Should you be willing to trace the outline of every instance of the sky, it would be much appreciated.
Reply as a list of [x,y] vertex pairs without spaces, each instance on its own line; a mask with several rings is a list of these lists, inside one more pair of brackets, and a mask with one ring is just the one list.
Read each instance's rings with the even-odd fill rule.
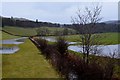
[[78,8],[82,10],[84,10],[86,6],[87,7],[88,7],[92,9],[95,5],[100,4],[98,5],[102,6],[102,9],[100,17],[104,18],[102,20],[102,21],[115,20],[119,19],[118,18],[118,2],[98,2],[100,3],[96,2],[2,2],[2,6],[0,6],[1,10],[0,11],[0,15],[6,17],[12,17],[10,16],[21,18],[26,18],[32,20],[36,21],[34,20],[38,19],[39,21],[48,22],[58,23],[65,24],[70,24],[71,22],[71,17],[72,17],[76,16],[76,11],[77,13]]

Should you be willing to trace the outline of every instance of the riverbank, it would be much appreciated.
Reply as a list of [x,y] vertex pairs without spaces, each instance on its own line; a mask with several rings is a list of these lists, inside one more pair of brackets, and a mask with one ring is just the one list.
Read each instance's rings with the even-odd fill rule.
[[[90,53],[92,54],[93,52],[93,50],[92,49],[97,49],[97,52],[98,56],[107,56],[111,57],[111,53],[112,54],[115,52],[117,55],[114,56],[117,58],[118,58],[118,52],[119,54],[118,46],[119,48],[120,44],[108,45],[104,45],[106,44],[102,45],[95,45],[91,46],[91,50],[92,50]],[[81,52],[82,54],[82,46],[80,42],[73,42],[65,41],[67,42],[69,47],[67,48],[70,50],[76,51],[77,52]],[[56,44],[57,40],[57,37],[52,37],[54,36],[50,37],[41,37],[43,39],[47,40],[49,44]],[[66,41],[66,37],[62,37],[65,39]],[[39,38],[39,37],[35,37],[38,38]]]
[[[56,69],[57,69],[57,71],[59,71],[61,74],[66,76],[66,78],[70,75],[73,77],[75,75],[75,76],[80,76],[81,77],[81,75],[80,74],[83,74],[86,75],[87,78],[89,75],[91,75],[91,78],[93,76],[96,77],[97,80],[98,77],[96,77],[97,75],[96,74],[97,74],[97,71],[98,71],[99,74],[99,71],[98,70],[102,71],[102,73],[100,73],[102,76],[104,74],[108,75],[109,74],[109,71],[113,71],[113,76],[112,76],[113,79],[112,80],[114,80],[114,77],[115,79],[120,79],[120,74],[119,74],[120,72],[119,71],[120,70],[120,66],[118,64],[119,64],[120,59],[110,58],[110,57],[102,57],[102,56],[89,55],[89,66],[87,66],[92,68],[88,68],[88,70],[86,70],[87,69],[86,66],[84,65],[84,61],[82,61],[83,55],[81,53],[75,52],[74,51],[71,51],[69,50],[67,51],[67,53],[61,53],[58,51],[57,50],[60,50],[61,51],[61,50],[64,50],[66,48],[64,47],[66,45],[62,46],[63,45],[63,43],[59,43],[61,45],[57,46],[58,43],[55,44],[49,44],[47,41],[44,40],[44,39],[40,39],[40,38],[32,38],[31,40],[32,40],[32,41],[42,53],[46,57],[46,59],[49,59],[50,61],[53,64],[53,66],[55,66]],[[78,72],[82,70],[85,71],[85,72]],[[92,69],[93,69],[93,71],[95,71],[95,72],[91,72]],[[72,72],[72,74],[71,74],[71,71],[74,71],[75,70],[75,72]],[[86,75],[86,71],[88,75]],[[81,67],[84,67],[84,68],[81,68]],[[111,69],[111,67],[114,67]],[[90,71],[90,72],[87,72],[87,71]],[[79,73],[78,75],[77,73]],[[98,70],[95,70],[98,69]],[[59,48],[61,48],[59,49]],[[68,65],[70,65],[68,66]],[[69,69],[71,69],[69,70]],[[64,71],[66,71],[64,72]],[[61,47],[60,47],[61,46]],[[67,66],[66,66],[67,65]],[[86,69],[85,68],[86,68]],[[107,70],[108,70],[108,71]],[[105,71],[105,72],[104,71]],[[107,71],[107,72],[106,71]],[[76,74],[75,74],[76,73]],[[88,74],[89,73],[89,74]],[[96,74],[95,74],[96,73]],[[77,75],[76,75],[77,74]],[[94,75],[93,74],[94,74]],[[95,76],[96,75],[96,76]],[[104,76],[105,77],[105,76]],[[106,77],[107,77],[107,76]],[[85,78],[85,77],[84,77]],[[99,80],[99,79],[98,80]]]
[[[109,45],[120,44],[119,39],[119,37],[120,33],[114,32],[115,33],[111,32],[112,33],[98,33],[93,35],[99,36],[96,40],[100,42],[100,45]],[[80,35],[64,35],[66,36],[62,36],[60,37],[64,37],[66,41],[71,42],[76,42],[78,43],[72,45],[79,45],[81,40],[81,39]],[[53,39],[56,39],[60,36],[44,36],[42,37],[50,41],[56,41]]]
[[[93,34],[99,37],[95,40],[98,40],[101,44],[102,45],[109,45],[116,44],[120,44],[119,39],[119,37],[120,33],[114,32],[110,32],[112,33],[103,33]],[[67,41],[74,42],[80,42],[81,41],[80,36],[81,35],[67,35],[69,36],[65,36],[65,38]]]

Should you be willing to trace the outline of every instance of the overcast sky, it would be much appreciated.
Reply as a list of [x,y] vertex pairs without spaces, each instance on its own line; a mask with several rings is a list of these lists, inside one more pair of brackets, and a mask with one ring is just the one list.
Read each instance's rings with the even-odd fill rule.
[[[87,2],[2,2],[2,12],[0,12],[0,15],[7,17],[11,17],[12,16],[14,17],[25,18],[33,20],[38,19],[40,21],[54,22],[61,23],[71,23],[71,16],[75,16],[76,14],[76,12],[78,8],[84,10],[84,7],[87,6],[90,8],[99,3],[96,3],[92,2],[93,3]],[[103,17],[102,21],[115,20],[119,19],[118,18],[118,3],[116,2],[104,2],[98,4],[101,5],[102,5],[102,8],[101,17]]]

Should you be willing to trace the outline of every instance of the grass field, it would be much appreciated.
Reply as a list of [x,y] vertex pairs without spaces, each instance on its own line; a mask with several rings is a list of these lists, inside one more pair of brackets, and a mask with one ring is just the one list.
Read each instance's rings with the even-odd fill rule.
[[[51,27],[47,27],[33,28],[25,28],[15,27],[7,26],[2,29],[5,30],[11,33],[16,34],[29,36],[36,35],[37,34],[37,30],[43,30],[48,29],[50,34],[56,33],[54,32],[56,31],[62,31],[65,29],[63,28],[57,28],[53,27],[49,28]],[[100,35],[100,38],[98,38],[98,42],[99,41],[103,44],[120,44],[120,41],[118,41],[118,35],[120,35],[120,33],[114,33],[110,32],[112,33],[103,33],[97,34],[95,35]],[[69,36],[65,36],[67,41],[78,42],[80,41],[80,36],[78,35],[67,35]],[[12,37],[8,36],[5,36],[3,35],[3,39],[7,39],[8,37],[8,39]],[[76,32],[72,29],[68,29],[71,30],[72,32]],[[6,33],[2,33],[4,34]],[[16,36],[15,37],[16,39]]]
[[[97,34],[95,35],[100,35],[100,36],[97,40],[101,42],[103,44],[120,44],[119,40],[118,42],[119,38],[118,35],[120,35],[120,33],[100,33],[102,34]],[[80,40],[80,35],[69,35],[68,37],[67,35],[65,39],[68,41],[77,42],[81,41]]]
[[19,47],[20,47],[20,51],[19,51],[14,54],[10,54],[10,55],[8,54],[2,55],[2,63],[3,61],[2,68],[3,68],[2,71],[3,71],[2,73],[2,77],[5,78],[57,78],[59,77],[57,73],[53,68],[40,53],[39,51],[30,40],[27,39],[24,44],[20,44]]
[[[56,30],[63,31],[65,29],[61,27],[62,28],[58,27],[41,27],[36,29],[47,29],[51,31],[52,32],[54,32]],[[72,29],[68,28],[68,30],[75,31]]]
[[8,35],[7,33],[0,31],[0,37],[1,35],[0,40],[11,39],[18,38],[18,36],[16,36]]
[[[64,28],[50,27],[46,27],[32,28],[24,28],[13,26],[15,27],[11,26],[6,26],[2,28],[4,30],[9,32],[13,34],[20,35],[29,36],[36,35],[40,33],[45,31],[46,29],[47,31],[47,35],[54,35],[58,33],[56,32],[60,32],[60,33],[64,31]],[[75,30],[68,28],[68,33],[74,34],[77,32]]]
[[36,35],[37,34],[34,28],[24,28],[16,27],[6,26],[1,29],[8,31],[10,33],[17,35],[29,36]]
[[103,36],[101,40],[101,38],[98,39],[103,43],[108,44],[120,44],[119,40],[118,42],[120,33],[102,33],[101,36]]
[[[35,46],[28,38],[25,42],[25,43],[18,45],[20,49],[19,51],[13,54],[5,54],[1,55],[0,53],[0,60],[1,58],[0,67],[0,72],[3,72],[1,73],[0,73],[0,77],[2,76],[4,78],[58,78],[59,76],[57,72],[56,72],[52,66],[44,57],[44,56],[41,55],[40,52]],[[2,35],[2,38],[0,39],[11,39],[16,38],[18,37],[14,36],[8,34],[1,31]],[[8,45],[6,44],[1,45],[4,46],[11,47],[16,45],[13,44],[9,45],[8,43]],[[1,67],[2,65],[2,69]]]
[[[55,35],[59,33],[63,33],[65,29],[66,28],[53,27],[42,27],[38,28],[35,30],[42,31],[47,29],[49,33],[49,35]],[[67,28],[67,33],[70,34],[75,34],[77,32],[73,29]]]

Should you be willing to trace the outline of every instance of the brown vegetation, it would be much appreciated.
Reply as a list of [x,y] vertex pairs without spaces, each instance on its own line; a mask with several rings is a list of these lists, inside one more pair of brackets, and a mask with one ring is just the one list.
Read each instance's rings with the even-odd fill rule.
[[[104,65],[101,66],[100,64],[95,61],[92,61],[88,64],[83,62],[85,61],[79,56],[71,53],[68,53],[67,46],[67,44],[63,39],[59,39],[57,43],[56,44],[58,45],[51,45],[47,43],[48,42],[44,40],[39,38],[40,39],[34,39],[35,41],[33,42],[37,45],[41,45],[37,47],[39,48],[37,49],[41,49],[39,50],[41,51],[44,56],[45,54],[46,60],[47,58],[50,62],[61,75],[63,77],[68,80],[72,79],[76,79],[75,78],[79,80],[117,80],[117,77],[116,79],[112,77],[112,75],[108,72],[111,71],[109,70],[114,71],[110,69],[114,67],[110,66],[112,65],[109,65],[109,61],[108,64]],[[104,68],[102,67],[105,66]],[[63,49],[62,47],[63,45]],[[64,47],[65,45],[66,47]]]

